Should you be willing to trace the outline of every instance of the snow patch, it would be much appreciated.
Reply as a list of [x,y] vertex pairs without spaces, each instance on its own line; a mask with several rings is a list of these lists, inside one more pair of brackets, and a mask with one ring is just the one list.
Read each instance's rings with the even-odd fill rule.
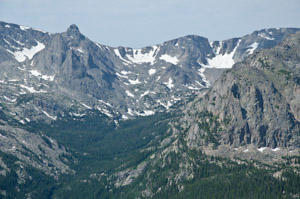
[[174,65],[178,64],[179,59],[178,61],[177,57],[173,57],[167,54],[163,54],[165,55],[161,55],[159,59],[161,60],[165,60],[163,61],[168,62]]
[[36,70],[32,70],[28,72],[32,73],[31,74],[37,77],[41,76],[41,73]]
[[97,100],[100,102],[110,107],[114,107],[112,105],[108,103],[103,101],[104,100]]
[[29,91],[31,93],[47,93],[47,91],[41,90],[39,91],[34,89],[36,88],[32,87],[29,87],[21,84],[20,87],[25,89]]
[[82,117],[86,115],[87,114],[82,113],[84,114],[76,113],[68,113],[72,116],[78,117]]
[[154,68],[151,69],[148,71],[149,75],[152,75],[156,73],[156,69],[152,69]]
[[186,87],[191,90],[199,90],[200,88],[195,87],[191,86]]
[[142,53],[142,49],[133,49],[133,53],[132,56],[127,54],[126,56],[128,60],[129,60],[133,63],[140,64],[146,63],[150,63],[152,66],[156,60],[156,56],[158,51],[159,51],[159,47],[157,46],[153,46],[151,51],[147,53]]
[[27,30],[32,29],[30,27],[24,26],[20,26],[20,29],[24,31]]
[[121,73],[121,74],[126,75],[132,73],[130,71],[126,71],[122,70]]
[[10,26],[9,25],[5,25],[6,28],[10,28]]
[[6,50],[13,55],[14,55],[15,59],[19,62],[23,62],[28,58],[30,60],[32,59],[35,54],[39,52],[45,48],[45,45],[44,44],[37,41],[37,45],[32,47],[33,48],[27,49],[29,48],[25,48],[20,51],[13,52],[9,50]]
[[54,81],[54,76],[55,78],[54,74],[53,76],[42,75],[41,78],[48,81]]
[[142,83],[138,80],[140,79],[132,80],[128,79],[128,80],[130,83],[130,84],[134,85]]
[[120,73],[116,73],[116,75],[119,77],[128,79],[128,76],[119,74]]
[[109,117],[112,118],[113,116],[108,110],[103,108],[97,107],[98,110]]
[[54,81],[54,77],[56,76],[52,75],[54,76],[43,75],[39,72],[36,70],[32,70],[30,71],[29,71],[32,75],[45,80],[50,81]]
[[245,153],[250,151],[248,150],[250,149],[246,149],[242,152],[246,152]]
[[245,52],[248,52],[249,56],[251,54],[253,54],[253,53],[257,48],[259,44],[256,42],[255,42],[247,47],[250,48]]
[[128,109],[127,113],[132,116],[134,116],[134,113],[132,109],[128,108]]
[[268,40],[275,40],[275,38],[271,38],[264,33],[260,33],[257,35]]
[[278,148],[272,149],[270,149],[274,152],[279,151],[281,149],[277,147]]
[[17,82],[21,80],[18,79],[12,79],[7,81],[11,82]]
[[58,118],[56,116],[52,116],[47,113],[46,111],[42,110],[43,113],[48,117],[53,120],[56,120]]
[[80,103],[81,105],[88,109],[93,109],[91,107],[81,102]]
[[13,103],[16,102],[17,99],[11,99],[5,96],[4,95],[4,99]]
[[164,82],[165,85],[170,89],[172,89],[174,86],[172,78],[169,78],[168,82]]
[[20,123],[25,124],[27,123],[23,120],[19,120]]
[[165,104],[159,100],[157,100],[158,103],[167,109],[169,109],[172,105],[173,104],[169,101],[168,100],[167,104]]
[[149,91],[145,91],[140,97],[140,99],[145,96],[149,94],[151,92]]
[[220,54],[219,55],[220,47],[217,49],[216,56],[210,59],[207,59],[208,65],[206,65],[206,67],[211,68],[230,68],[234,65],[235,61],[234,61],[233,57],[241,41],[242,40],[239,40],[236,46],[231,53],[225,53],[224,55]]
[[260,148],[256,149],[261,152],[262,152],[268,147],[262,147]]
[[116,54],[119,59],[120,59],[124,62],[128,64],[132,64],[132,63],[122,57],[118,49],[114,49],[114,53]]
[[173,96],[172,95],[172,100],[176,101],[180,101],[181,99],[181,98]]
[[130,91],[126,90],[126,94],[130,97],[134,98],[134,96]]
[[[129,107],[127,113],[132,116],[136,115],[139,116],[149,116],[155,114],[155,112],[151,110],[145,110],[141,112],[134,111],[131,109]],[[123,116],[122,117],[123,119]]]
[[99,44],[95,42],[96,45],[102,50],[104,50],[101,44]]
[[84,52],[82,48],[77,48],[76,50],[83,54]]
[[150,110],[144,110],[143,113],[140,113],[136,112],[136,115],[143,116],[148,116],[153,115],[156,113],[154,111]]

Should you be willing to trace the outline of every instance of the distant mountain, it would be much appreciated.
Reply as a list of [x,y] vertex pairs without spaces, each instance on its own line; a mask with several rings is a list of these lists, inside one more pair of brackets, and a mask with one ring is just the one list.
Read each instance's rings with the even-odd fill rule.
[[187,36],[165,42],[159,45],[136,49],[122,47],[114,48],[96,43],[81,34],[76,25],[71,25],[66,32],[53,34],[23,26],[0,22],[0,64],[1,68],[0,81],[1,86],[0,97],[1,104],[5,105],[5,111],[12,114],[22,123],[32,120],[40,119],[49,121],[54,120],[67,114],[76,117],[86,114],[86,111],[94,110],[116,120],[151,115],[157,112],[166,111],[174,104],[209,87],[220,75],[225,68],[231,68],[234,63],[242,60],[249,55],[262,49],[273,47],[289,34],[295,32],[300,29],[291,28],[262,30],[243,37],[222,41],[209,42],[208,39],[198,36]]

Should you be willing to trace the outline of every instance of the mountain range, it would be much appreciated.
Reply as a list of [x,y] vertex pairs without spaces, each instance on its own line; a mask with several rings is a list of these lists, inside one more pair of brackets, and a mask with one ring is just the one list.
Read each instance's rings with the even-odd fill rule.
[[[206,38],[194,35],[185,36],[156,45],[138,49],[127,47],[112,47],[93,42],[81,33],[76,25],[71,25],[66,32],[55,34],[20,25],[0,22],[0,159],[0,193],[6,198],[42,198],[67,198],[199,198],[193,194],[199,185],[203,186],[203,178],[214,185],[220,185],[213,179],[219,179],[221,175],[234,186],[238,186],[234,179],[243,174],[246,184],[250,182],[260,187],[262,180],[257,175],[263,168],[265,174],[259,176],[269,181],[268,190],[274,189],[273,185],[283,190],[276,197],[297,197],[300,193],[299,189],[288,189],[284,179],[286,175],[293,175],[289,179],[294,182],[290,187],[300,187],[300,178],[297,174],[300,162],[299,154],[300,138],[300,111],[299,107],[300,93],[300,28],[279,28],[265,29],[237,38],[220,41],[210,41]],[[210,186],[202,197],[218,197]],[[234,191],[233,197],[251,198],[251,195],[243,195]],[[255,198],[266,198],[272,191],[264,191],[264,195],[260,195]],[[232,178],[227,178],[231,172],[235,173]]]
[[0,45],[1,56],[0,60],[2,73],[0,77],[1,89],[1,102],[5,103],[10,112],[19,116],[15,118],[24,123],[30,120],[42,119],[51,121],[65,114],[76,116],[84,115],[87,110],[96,110],[116,120],[152,115],[156,112],[165,111],[177,102],[192,95],[196,95],[211,85],[220,75],[224,69],[232,68],[233,64],[242,60],[249,55],[262,49],[274,47],[289,34],[295,32],[300,29],[272,29],[257,31],[243,37],[220,41],[209,42],[206,38],[191,35],[168,41],[158,45],[137,49],[122,47],[115,48],[99,44],[90,40],[81,34],[77,26],[71,25],[66,32],[53,34],[22,26],[0,22],[0,29],[1,38]]

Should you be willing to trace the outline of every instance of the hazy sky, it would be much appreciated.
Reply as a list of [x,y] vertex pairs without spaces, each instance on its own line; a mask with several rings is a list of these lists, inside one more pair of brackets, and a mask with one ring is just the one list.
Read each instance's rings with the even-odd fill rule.
[[81,32],[92,40],[100,43],[112,46],[142,47],[161,43],[165,41],[190,34],[200,35],[209,38],[209,40],[222,40],[245,35],[259,29],[275,27],[300,27],[300,0],[0,0],[0,21],[2,21],[24,25],[47,31],[52,33],[63,32],[67,29],[70,24],[76,24],[79,28]]

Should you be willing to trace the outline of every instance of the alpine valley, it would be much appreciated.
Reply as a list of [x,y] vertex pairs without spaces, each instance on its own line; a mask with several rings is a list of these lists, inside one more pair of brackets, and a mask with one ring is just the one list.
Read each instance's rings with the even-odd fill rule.
[[300,198],[300,28],[283,28],[265,29],[237,38],[220,41],[210,41],[206,38],[194,35],[190,35],[175,39],[153,46],[137,49],[126,47],[112,47],[93,42],[81,33],[76,25],[71,25],[66,32],[54,34],[24,26],[0,22],[0,198],[64,199],[71,198],[186,198]]

